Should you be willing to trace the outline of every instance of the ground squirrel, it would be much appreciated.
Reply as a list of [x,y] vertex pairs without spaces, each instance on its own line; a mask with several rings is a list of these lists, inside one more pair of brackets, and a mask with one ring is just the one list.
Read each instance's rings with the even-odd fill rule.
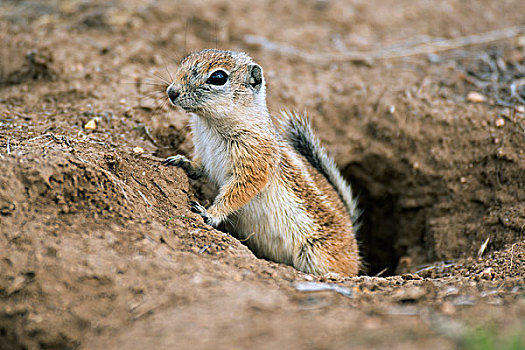
[[215,50],[204,50],[187,55],[181,62],[173,81],[166,91],[172,104],[189,112],[196,157],[192,161],[181,155],[169,157],[163,163],[183,168],[191,179],[204,175],[218,187],[219,192],[212,205],[207,209],[195,202],[191,202],[192,210],[200,214],[208,224],[215,226],[224,223],[228,231],[246,243],[256,256],[291,265],[303,272],[319,275],[332,274],[355,276],[359,269],[359,255],[354,233],[358,211],[351,190],[313,133],[306,117],[291,113],[284,113],[274,121],[267,110],[263,69],[244,53]]

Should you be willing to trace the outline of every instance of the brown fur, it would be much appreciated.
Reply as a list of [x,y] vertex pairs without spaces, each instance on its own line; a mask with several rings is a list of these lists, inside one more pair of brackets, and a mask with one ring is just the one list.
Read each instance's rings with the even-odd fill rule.
[[[264,232],[254,232],[260,239],[247,242],[258,256],[262,252],[268,252],[280,262],[290,263],[304,271],[318,274],[335,273],[346,276],[353,276],[358,273],[359,259],[351,218],[338,193],[323,174],[281,137],[268,112],[265,99],[265,84],[262,78],[262,69],[245,54],[227,51],[205,50],[190,55],[183,59],[174,81],[170,88],[176,97],[172,102],[199,117],[193,120],[192,130],[196,147],[204,158],[192,162],[181,156],[174,157],[173,164],[181,167],[190,173],[197,173],[201,167],[219,186],[219,193],[211,207],[207,209],[197,204],[193,204],[193,209],[201,214],[206,221],[215,226],[227,218],[241,220],[240,213],[250,220],[263,220],[260,228]],[[226,70],[228,74],[228,82],[219,86],[210,86],[206,80],[214,69]],[[286,209],[274,211],[269,206],[281,205]],[[259,201],[250,202],[263,192],[272,197],[261,196]],[[268,223],[275,223],[281,229],[289,232],[280,232]],[[271,182],[272,191],[265,192]],[[248,232],[239,232],[239,236],[246,236]],[[251,226],[251,222],[244,222],[245,227]],[[292,218],[287,213],[296,213]]]
[[[299,169],[292,166],[288,153],[293,151],[285,148],[286,151],[281,153],[281,167],[284,183],[296,193],[298,197],[304,199],[307,212],[315,222],[317,230],[313,231],[304,244],[304,254],[318,254],[328,261],[332,271],[343,275],[357,275],[359,268],[358,249],[353,233],[352,223],[339,197],[327,180],[302,157],[303,163],[306,167],[309,174],[314,181],[308,182]],[[328,198],[324,199],[317,195],[316,190],[317,188]]]
[[276,152],[276,147],[269,141],[259,137],[252,137],[248,140],[244,140],[234,135],[230,135],[229,146],[232,168],[232,176],[230,181],[222,187],[213,205],[208,211],[212,215],[220,216],[229,214],[239,209],[253,198],[258,193],[264,188],[268,181],[271,171],[274,166],[273,162]]

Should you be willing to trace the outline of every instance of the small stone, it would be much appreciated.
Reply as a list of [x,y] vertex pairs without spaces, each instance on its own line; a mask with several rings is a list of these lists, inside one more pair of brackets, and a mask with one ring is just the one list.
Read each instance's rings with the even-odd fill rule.
[[496,119],[495,123],[496,127],[500,128],[504,126],[505,125],[505,121],[504,119],[500,117],[501,118]]
[[465,177],[460,177],[460,183],[464,184],[468,181],[467,180]]
[[518,113],[525,114],[525,106],[523,105],[519,105],[521,106],[516,106],[515,108]]
[[394,300],[401,302],[413,301],[417,301],[421,299],[425,296],[427,295],[427,291],[423,288],[418,286],[413,286],[415,287],[409,287],[404,289],[400,289],[396,291],[393,295]]
[[139,154],[139,155],[144,153],[146,151],[141,147],[135,147],[134,146],[133,151],[135,154]]
[[474,296],[466,295],[459,295],[455,297],[449,302],[454,306],[471,306],[476,304],[476,299]]
[[95,130],[97,128],[97,124],[95,120],[96,119],[91,119],[91,120],[87,122],[84,126],[84,129],[89,130]]
[[478,92],[472,91],[468,93],[467,98],[468,101],[471,102],[477,103],[484,102],[486,101],[486,97]]

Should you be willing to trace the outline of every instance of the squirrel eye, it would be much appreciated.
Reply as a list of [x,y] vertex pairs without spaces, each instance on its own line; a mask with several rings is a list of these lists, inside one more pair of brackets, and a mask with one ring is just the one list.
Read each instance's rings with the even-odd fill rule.
[[206,82],[207,84],[216,85],[223,85],[227,82],[228,78],[228,77],[227,73],[221,70],[216,70],[218,71],[213,72],[207,80]]

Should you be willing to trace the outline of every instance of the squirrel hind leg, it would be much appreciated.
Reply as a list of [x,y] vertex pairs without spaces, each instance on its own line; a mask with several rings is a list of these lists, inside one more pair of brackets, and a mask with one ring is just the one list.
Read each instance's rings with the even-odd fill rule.
[[358,274],[360,265],[355,242],[351,237],[345,237],[344,241],[337,240],[333,240],[329,238],[320,239],[310,238],[305,241],[294,258],[293,264],[295,268],[301,271],[317,275],[322,275],[353,276]]

